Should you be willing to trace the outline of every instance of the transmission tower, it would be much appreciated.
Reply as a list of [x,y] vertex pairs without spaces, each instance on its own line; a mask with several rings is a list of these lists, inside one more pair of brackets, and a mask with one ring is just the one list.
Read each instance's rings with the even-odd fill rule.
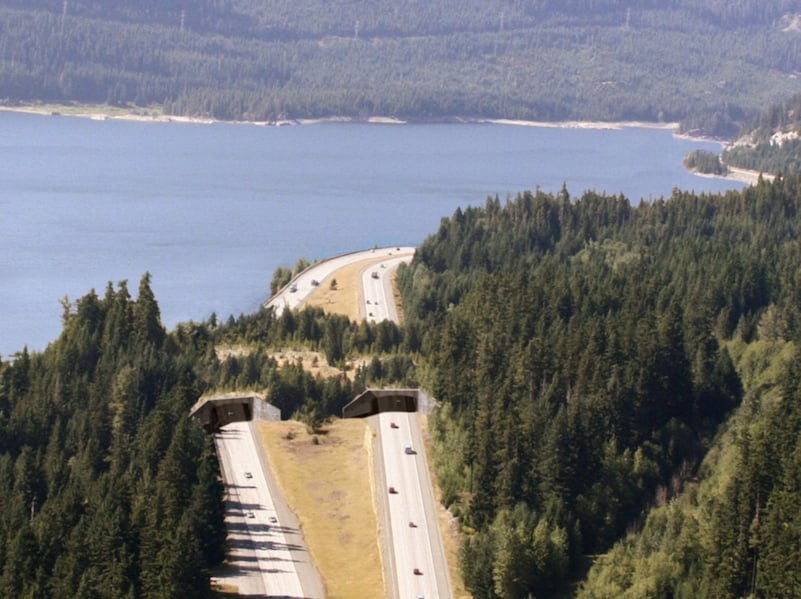
[[67,12],[68,6],[68,2],[69,1],[65,0],[63,1],[62,16],[60,26],[60,34],[63,35],[64,28],[64,24]]

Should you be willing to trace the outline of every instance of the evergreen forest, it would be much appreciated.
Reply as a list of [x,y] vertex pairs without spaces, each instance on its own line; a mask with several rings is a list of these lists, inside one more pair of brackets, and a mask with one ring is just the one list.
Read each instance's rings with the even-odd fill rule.
[[439,0],[352,1],[348,0],[183,0],[177,3],[148,0],[3,0],[0,4],[0,102],[9,105],[45,103],[106,105],[144,114],[161,113],[215,119],[257,121],[344,116],[359,118],[390,116],[411,120],[495,118],[553,121],[570,120],[680,122],[685,132],[731,138],[766,106],[799,92],[797,56],[801,55],[801,17],[795,0],[626,0],[466,0],[456,3]]
[[[412,263],[397,273],[405,315],[404,324],[356,322],[312,308],[183,323],[166,332],[146,273],[134,299],[124,281],[63,304],[63,333],[42,352],[21,351],[0,364],[0,597],[211,597],[210,574],[224,557],[223,492],[212,441],[186,413],[202,393],[237,389],[261,390],[284,414],[317,427],[368,385],[423,386],[442,403],[429,422],[442,501],[457,518],[461,535],[459,570],[474,599],[545,597],[788,597],[799,596],[801,423],[798,346],[801,323],[801,175],[786,175],[743,190],[711,195],[675,190],[671,197],[635,204],[619,195],[529,192],[456,211],[419,248]],[[277,362],[275,350],[291,346],[315,350],[340,369],[357,356],[362,364],[347,376],[310,374],[300,362]]]
[[410,268],[401,272],[407,331],[418,331],[421,352],[434,371],[429,385],[442,404],[432,424],[443,501],[459,518],[464,535],[460,563],[465,582],[476,599],[560,597],[581,591],[581,597],[799,597],[797,562],[801,556],[801,530],[796,509],[799,499],[799,360],[801,179],[795,176],[720,195],[696,195],[676,190],[670,198],[636,206],[616,196],[525,193],[505,203],[490,197],[484,207],[458,210],[420,247]]

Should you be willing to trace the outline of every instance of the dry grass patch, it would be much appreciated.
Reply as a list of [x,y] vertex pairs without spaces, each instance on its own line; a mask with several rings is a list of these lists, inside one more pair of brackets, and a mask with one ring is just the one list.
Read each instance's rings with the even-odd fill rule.
[[[319,306],[329,313],[341,314],[347,316],[351,321],[357,321],[363,320],[361,282],[362,274],[365,269],[385,261],[386,257],[364,260],[348,265],[338,270],[330,276],[320,282],[320,284],[305,301],[303,305]],[[338,285],[334,291],[330,287],[331,279],[336,279]]]
[[299,518],[306,542],[323,579],[329,599],[370,599],[385,596],[381,560],[377,538],[378,528],[370,482],[370,466],[366,444],[367,432],[365,420],[339,420],[327,427],[325,434],[315,437],[309,434],[305,425],[297,422],[259,422],[259,431],[272,468],[289,504]]
[[314,375],[318,374],[326,378],[340,375],[341,371],[337,368],[330,366],[327,361],[324,355],[319,352],[308,350],[303,351],[295,350],[283,350],[270,355],[278,363],[279,367],[289,363],[293,364],[300,360],[304,370]]
[[223,361],[231,357],[238,358],[247,355],[253,351],[250,347],[241,344],[237,345],[221,344],[223,345],[215,346],[214,350],[218,360]]
[[282,350],[271,354],[271,357],[276,360],[279,366],[289,363],[295,363],[300,359],[303,369],[313,375],[319,375],[325,378],[344,376],[348,377],[352,382],[355,377],[357,369],[366,365],[369,361],[364,358],[358,358],[347,359],[344,371],[329,365],[325,357],[322,353],[309,350]]

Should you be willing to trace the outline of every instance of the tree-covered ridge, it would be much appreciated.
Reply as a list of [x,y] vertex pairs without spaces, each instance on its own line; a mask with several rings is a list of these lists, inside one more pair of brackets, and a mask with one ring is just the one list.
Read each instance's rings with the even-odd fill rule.
[[746,1],[734,4],[725,2],[580,0],[566,3],[547,0],[469,0],[458,4],[417,0],[394,2],[210,0],[170,3],[148,0],[101,2],[82,0],[7,1],[0,8],[0,84],[5,102],[107,103],[115,106],[162,107],[167,113],[224,119],[265,120],[306,117],[391,115],[411,119],[476,118],[682,121],[686,130],[730,136],[763,106],[799,91],[792,77],[801,48],[801,35],[794,27],[795,3]]
[[582,555],[605,551],[642,517],[652,503],[675,497],[694,474],[719,426],[744,395],[725,340],[733,338],[751,341],[769,320],[779,340],[796,337],[801,317],[797,268],[801,180],[794,177],[719,196],[698,196],[677,191],[669,199],[632,207],[625,198],[587,193],[571,202],[565,189],[556,196],[526,193],[503,205],[491,198],[484,207],[459,211],[425,242],[401,277],[409,326],[425,331],[421,344],[436,369],[434,394],[447,405],[433,425],[444,499],[459,515],[467,533],[461,563],[466,583],[477,598],[549,596],[563,592],[565,582],[581,575]]
[[0,363],[0,592],[3,597],[209,597],[209,568],[222,560],[225,536],[219,468],[210,438],[188,421],[187,412],[203,388],[187,358],[160,326],[158,309],[146,276],[141,281],[138,300],[132,300],[124,282],[115,289],[109,286],[102,298],[92,293],[65,309],[64,333],[41,354],[22,351],[12,363]]
[[688,491],[676,500],[652,510],[639,533],[622,541],[596,563],[578,595],[583,598],[642,597],[796,597],[800,581],[795,564],[801,556],[801,524],[798,517],[799,487],[799,441],[801,430],[799,415],[798,343],[776,339],[772,312],[767,311],[756,340],[748,344],[738,338],[730,344],[747,391],[744,402],[724,428],[700,470],[700,482],[690,484]]

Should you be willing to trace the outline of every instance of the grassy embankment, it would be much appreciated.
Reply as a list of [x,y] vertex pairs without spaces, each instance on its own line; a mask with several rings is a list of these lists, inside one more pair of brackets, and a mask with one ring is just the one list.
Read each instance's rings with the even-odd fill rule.
[[370,478],[371,468],[368,447],[370,432],[364,420],[338,420],[328,426],[322,435],[310,435],[305,425],[297,422],[260,423],[260,434],[276,478],[289,504],[298,517],[310,552],[324,582],[329,599],[368,599],[385,596],[382,565],[378,542],[378,527]]

